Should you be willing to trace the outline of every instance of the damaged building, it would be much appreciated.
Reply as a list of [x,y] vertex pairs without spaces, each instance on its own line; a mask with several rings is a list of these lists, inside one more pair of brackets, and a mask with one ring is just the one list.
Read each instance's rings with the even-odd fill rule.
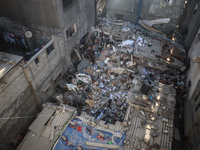
[[200,150],[199,142],[200,138],[199,114],[200,110],[199,92],[200,82],[199,64],[200,22],[198,21],[200,16],[199,1],[195,0],[191,1],[185,0],[156,0],[152,1],[132,0],[49,0],[21,1],[1,0],[0,5],[0,119],[0,149],[39,150],[56,149],[54,150],[67,149],[79,150],[90,149],[159,150]]

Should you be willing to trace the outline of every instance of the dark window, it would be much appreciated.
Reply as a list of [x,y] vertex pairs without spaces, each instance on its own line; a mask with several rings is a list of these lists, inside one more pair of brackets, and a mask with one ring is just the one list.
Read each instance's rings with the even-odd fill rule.
[[35,60],[35,64],[37,65],[39,63],[39,59],[37,57]]
[[63,9],[64,9],[71,5],[74,1],[75,0],[62,0],[63,2]]
[[73,35],[76,31],[76,24],[73,24],[73,26],[69,28],[66,32],[67,39],[68,39],[73,36]]
[[46,50],[47,54],[49,55],[54,49],[54,47],[52,43]]
[[123,15],[121,14],[115,14],[115,17],[118,19],[123,20]]

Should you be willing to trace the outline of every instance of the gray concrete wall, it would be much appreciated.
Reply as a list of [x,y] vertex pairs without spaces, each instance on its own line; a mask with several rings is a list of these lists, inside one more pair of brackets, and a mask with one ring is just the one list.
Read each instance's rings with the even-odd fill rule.
[[[2,81],[6,82],[7,84],[0,83],[0,107],[1,105],[0,114],[0,118],[6,118],[0,121],[0,140],[3,144],[7,144],[19,133],[24,133],[28,127],[34,119],[34,117],[25,117],[28,116],[35,116],[39,109],[36,101],[36,97],[34,95],[30,85],[27,80],[30,79],[37,97],[39,100],[40,105],[45,102],[50,100],[51,96],[54,94],[55,90],[54,91],[55,81],[58,76],[63,74],[64,70],[69,67],[70,62],[67,60],[64,61],[68,63],[64,65],[62,59],[65,59],[65,57],[61,56],[61,50],[64,49],[60,43],[63,43],[62,38],[58,37],[54,37],[49,43],[26,64],[23,64],[23,60],[18,66],[16,66],[3,77]],[[54,44],[54,49],[48,56],[46,49],[52,44]],[[27,72],[28,78],[27,77],[21,66],[24,66]],[[37,64],[34,62],[37,57],[39,59],[39,63]],[[15,119],[10,119],[10,117],[14,117]],[[62,54],[65,56],[66,52]],[[20,117],[16,119],[15,117]]]
[[[175,27],[179,18],[181,15],[181,11],[183,7],[185,0],[180,0],[178,1],[176,0],[175,4],[173,6],[169,6],[161,7],[161,3],[160,5],[161,0],[155,0],[151,1],[147,0],[143,0],[142,5],[141,13],[140,16],[143,21],[145,19],[150,20],[164,18],[171,18],[171,20],[169,24]],[[118,0],[112,1],[114,0],[108,0],[106,7],[106,14],[110,16],[115,16],[115,13],[122,14],[124,15],[124,20],[127,21],[136,22],[137,20],[137,16],[138,6],[139,0],[128,0],[122,1]]]
[[58,10],[56,9],[60,9],[57,6],[56,0],[11,0],[1,0],[0,3],[0,16],[4,16],[5,17],[10,18],[15,21],[19,21],[23,24],[31,24],[42,25],[47,27],[56,28],[60,28],[60,22],[58,19]]
[[189,50],[191,45],[193,42],[195,36],[200,26],[200,20],[199,22],[200,18],[200,1],[196,2],[198,3],[198,8],[195,15],[193,15],[193,10],[191,16],[190,15],[190,20],[188,22],[188,27],[187,25],[188,31],[188,33],[184,43],[184,45],[187,51]]
[[184,128],[185,136],[187,136],[187,141],[186,139],[185,143],[188,147],[188,150],[190,150],[190,147],[187,145],[193,145],[194,149],[199,147],[200,146],[198,141],[200,140],[199,132],[200,124],[200,106],[198,109],[198,107],[200,103],[200,95],[199,97],[200,89],[200,64],[198,63],[193,63],[192,60],[195,57],[199,54],[197,51],[200,51],[199,46],[200,48],[200,42],[198,38],[198,34],[200,31],[200,27],[197,33],[189,50],[188,57],[190,57],[190,68],[188,71],[187,84],[189,80],[190,82],[191,80],[191,86],[187,88],[189,88],[187,101],[184,104]]
[[[25,76],[21,67],[20,66],[16,66],[3,77],[2,80],[3,81],[7,82],[7,84],[0,83],[0,107],[1,105],[0,114],[0,118],[4,118],[6,119],[1,119],[0,124],[0,139],[1,143],[6,144],[7,144],[12,141],[13,138],[19,133],[24,133],[27,129],[28,125],[35,119],[33,118],[14,118],[17,117],[23,117],[35,115],[38,110],[36,106],[36,103],[32,93]],[[15,117],[11,120],[10,117]]]
[[[84,35],[88,32],[91,27],[95,24],[96,10],[95,0],[77,0],[72,4],[65,9],[63,9],[63,5],[62,0],[43,0],[29,1],[23,2],[23,5],[17,6],[22,3],[22,0],[17,0],[12,2],[10,1],[4,0],[0,2],[0,16],[4,16],[0,18],[0,29],[3,29],[5,31],[17,34],[24,35],[25,31],[32,31],[34,41],[32,42],[35,48],[42,45],[46,44],[46,42],[50,40],[52,34],[60,36],[65,39],[64,45],[69,56],[72,52],[74,47],[81,38]],[[77,31],[74,36],[69,39],[66,38],[66,31],[75,23]]]
[[115,17],[115,14],[122,14],[125,21],[136,22],[137,18],[137,12],[138,4],[138,0],[133,1],[129,0],[125,0],[125,1],[118,0],[112,1],[113,0],[108,0],[106,6],[106,14],[110,16]]
[[47,28],[46,26],[36,25],[33,24],[30,26],[27,25],[27,26],[22,25],[21,22],[17,21],[13,21],[12,19],[4,17],[0,17],[0,29],[5,32],[9,32],[14,34],[16,35],[25,36],[25,32],[27,31],[31,31],[32,33],[31,43],[30,47],[32,51],[33,49],[37,48],[40,48],[51,40],[52,36],[52,34],[54,35],[61,36],[61,31],[60,29],[52,28]]
[[[59,16],[61,21],[62,31],[62,36],[65,40],[65,45],[68,50],[68,55],[72,55],[71,54],[78,41],[90,30],[91,26],[95,25],[95,15],[96,11],[95,7],[95,0],[89,0],[91,1],[85,0],[76,0],[75,2],[66,9],[65,10],[61,9],[57,10],[59,11]],[[74,24],[76,24],[76,29],[77,31],[71,38],[67,39],[66,35],[66,31]],[[62,0],[58,0],[57,3],[58,3],[58,7],[61,8],[63,7],[62,2]]]
[[198,63],[194,63],[193,64],[192,59],[198,56],[196,55],[200,53],[196,52],[198,51],[200,52],[199,46],[200,48],[200,42],[198,38],[198,34],[200,31],[200,27],[196,34],[192,44],[189,51],[188,56],[190,59],[190,69],[188,71],[188,76],[187,81],[191,81],[191,87],[189,89],[188,98],[190,99],[196,87],[198,82],[200,79],[200,64]]

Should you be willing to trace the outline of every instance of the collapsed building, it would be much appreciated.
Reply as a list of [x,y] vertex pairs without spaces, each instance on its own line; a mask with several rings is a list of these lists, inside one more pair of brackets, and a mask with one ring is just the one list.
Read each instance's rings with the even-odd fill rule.
[[[60,134],[60,139],[56,139],[58,133],[55,129],[48,132],[46,137],[46,130],[51,127],[57,127],[51,117],[56,119],[56,115],[50,115],[44,119],[40,115],[29,128],[29,132],[20,145],[18,149],[35,149],[35,142],[42,138],[46,138],[49,142],[46,144],[54,146],[54,149],[61,149],[61,147],[70,147],[75,148],[80,147],[83,149],[95,149],[98,147],[120,149],[171,149],[174,125],[175,98],[176,92],[175,90],[179,90],[179,81],[187,77],[182,72],[178,73],[183,63],[176,58],[182,59],[178,55],[172,59],[172,55],[166,57],[167,49],[162,56],[160,50],[162,46],[160,41],[151,37],[144,31],[130,23],[120,21],[116,21],[110,18],[99,18],[100,22],[95,28],[93,27],[89,33],[81,39],[80,43],[75,49],[80,60],[81,60],[77,67],[78,73],[71,67],[66,77],[61,78],[57,87],[57,91],[53,96],[56,101],[63,105],[59,111],[65,113],[65,104],[76,108],[76,112],[78,116],[74,118],[70,118],[69,126],[64,127],[65,131]],[[35,125],[38,126],[47,124],[39,133],[31,127]],[[100,135],[102,139],[101,142],[97,137]],[[170,50],[175,50],[173,45]],[[32,137],[36,132],[37,136]],[[42,123],[38,123],[40,119]],[[60,125],[63,126],[64,122]]]
[[[108,9],[112,6],[110,1],[95,1],[91,3],[84,1],[67,1],[49,2],[49,8],[33,8],[27,1],[26,6],[36,13],[40,9],[45,13],[40,17],[35,13],[36,20],[29,20],[28,14],[22,15],[25,19],[27,24],[20,24],[20,15],[16,13],[8,16],[7,9],[2,9],[1,35],[3,43],[5,49],[1,51],[1,60],[2,64],[1,73],[1,132],[2,149],[8,148],[8,141],[19,149],[138,149],[181,149],[180,142],[189,139],[184,146],[188,149],[198,149],[198,143],[198,100],[198,76],[193,75],[198,69],[198,50],[197,52],[199,34],[197,28],[194,41],[189,52],[190,59],[187,59],[189,40],[184,46],[177,42],[187,41],[188,37],[184,38],[179,32],[181,30],[177,28],[173,35],[167,36],[162,32],[167,26],[162,29],[151,24],[172,24],[174,28],[178,18],[172,16],[172,22],[169,23],[169,18],[150,20],[136,20],[139,25],[127,21],[132,21],[117,15],[113,16]],[[174,1],[162,2],[162,7],[172,9],[181,4]],[[97,18],[96,14],[103,13],[105,8],[110,16]],[[185,120],[184,129],[185,139],[181,138],[183,125],[183,113]],[[192,36],[196,26],[189,30],[188,36]],[[2,1],[2,6],[10,6],[8,2]],[[49,17],[52,10],[56,12],[54,17]],[[51,18],[47,22],[38,21],[45,18]],[[194,8],[197,14],[195,18],[198,19],[199,9]],[[195,107],[195,112],[191,111],[191,107]],[[184,110],[191,112],[184,115]],[[195,98],[195,105],[191,100]],[[142,14],[142,19],[147,19]],[[168,38],[173,36],[173,40]],[[22,42],[17,42],[18,38]],[[13,52],[17,48],[18,52]],[[34,115],[39,112],[38,116]],[[20,49],[24,49],[21,53]]]

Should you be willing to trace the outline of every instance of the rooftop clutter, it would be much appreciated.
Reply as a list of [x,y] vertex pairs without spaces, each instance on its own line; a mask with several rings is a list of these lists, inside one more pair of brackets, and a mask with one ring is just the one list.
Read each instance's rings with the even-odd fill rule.
[[[163,35],[156,36],[148,33],[140,27],[139,28],[130,23],[111,19],[113,18],[101,18],[98,25],[94,27],[81,39],[80,43],[75,50],[80,61],[76,72],[74,67],[70,68],[67,77],[61,81],[59,86],[67,88],[62,94],[58,94],[57,99],[61,98],[61,102],[78,108],[78,113],[87,123],[92,122],[96,125],[102,126],[112,131],[120,123],[121,134],[126,131],[126,136],[121,146],[125,149],[135,148],[139,149],[146,148],[144,149],[163,148],[170,149],[172,144],[175,104],[176,102],[176,91],[185,90],[184,81],[186,77],[186,66],[183,62],[185,61],[185,52],[175,44],[161,38]],[[175,48],[176,46],[176,55],[171,53]]]
[[183,64],[184,59],[178,59],[179,54],[174,55],[170,54],[171,46],[176,46],[171,43],[166,47],[163,43],[162,35],[156,36],[145,31],[145,30],[130,23],[112,19],[113,18],[100,18],[99,24],[91,29],[81,40],[79,45],[74,50],[80,62],[76,68],[72,65],[67,74],[61,79],[56,87],[57,93],[53,96],[54,100],[62,104],[69,105],[77,108],[77,116],[71,119],[59,139],[54,149],[68,148],[73,149],[122,149],[126,150],[135,149],[143,149],[147,150],[160,149],[170,150],[173,138],[174,116],[174,111],[180,113],[185,95],[185,88],[184,83],[186,76],[187,64]]

